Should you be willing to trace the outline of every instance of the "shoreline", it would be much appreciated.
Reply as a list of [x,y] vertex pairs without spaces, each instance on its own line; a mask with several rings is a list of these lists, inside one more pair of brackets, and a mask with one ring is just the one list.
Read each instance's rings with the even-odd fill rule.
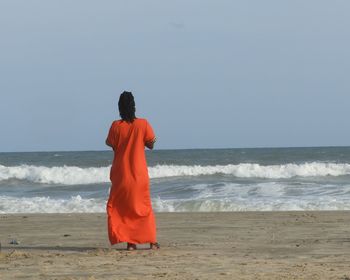
[[[126,243],[110,247],[106,229],[106,217],[104,213],[64,214],[0,214],[0,241],[2,246],[0,254],[0,275],[7,279],[157,279],[161,277],[168,279],[334,279],[350,279],[350,211],[294,211],[200,212],[156,213],[158,240],[162,248],[157,251],[146,249],[147,245],[139,246],[139,250],[131,252],[125,251]],[[19,245],[8,244],[15,240]]]

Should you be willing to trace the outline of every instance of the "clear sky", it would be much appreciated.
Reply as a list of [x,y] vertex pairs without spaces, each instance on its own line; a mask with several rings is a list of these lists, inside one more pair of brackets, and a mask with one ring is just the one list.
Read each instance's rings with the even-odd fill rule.
[[9,0],[0,2],[0,151],[97,150],[105,150],[104,141],[111,122],[118,118],[117,101],[122,90],[131,90],[135,96],[138,116],[147,118],[152,124],[158,137],[158,148],[207,148],[350,145],[349,121],[350,117],[350,1],[299,0],[295,1],[231,1],[182,0],[176,1],[114,1],[60,0],[55,1]]

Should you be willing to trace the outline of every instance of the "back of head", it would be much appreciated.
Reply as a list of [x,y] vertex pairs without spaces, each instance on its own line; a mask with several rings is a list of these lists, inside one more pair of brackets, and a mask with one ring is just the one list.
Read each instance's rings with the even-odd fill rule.
[[120,116],[124,121],[131,122],[136,118],[135,113],[135,103],[134,98],[132,93],[127,91],[124,91],[120,96],[118,104]]

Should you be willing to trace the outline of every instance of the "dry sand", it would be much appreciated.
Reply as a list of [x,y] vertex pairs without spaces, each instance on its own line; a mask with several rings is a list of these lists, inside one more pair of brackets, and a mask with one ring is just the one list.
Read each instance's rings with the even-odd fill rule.
[[[104,214],[51,214],[29,215],[0,215],[0,239],[2,246],[0,257],[0,279],[186,279],[329,279],[350,280],[350,212],[256,212],[234,213],[157,213],[158,239],[161,245],[161,250],[157,251],[142,249],[132,252],[125,251],[125,243],[114,247],[109,246],[106,230],[106,218]],[[8,244],[14,239],[18,241],[18,245]]]

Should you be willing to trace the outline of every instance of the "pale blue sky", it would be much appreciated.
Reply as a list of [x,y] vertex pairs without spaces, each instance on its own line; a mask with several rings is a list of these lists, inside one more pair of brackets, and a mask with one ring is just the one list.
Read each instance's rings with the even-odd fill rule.
[[105,149],[104,142],[111,121],[117,118],[117,99],[123,90],[132,90],[136,99],[138,116],[149,118],[158,136],[158,148],[206,148],[349,145],[350,93],[350,1],[231,1],[152,1],[66,1],[60,0],[52,1],[0,1],[0,124],[1,128],[0,151],[95,150]]

